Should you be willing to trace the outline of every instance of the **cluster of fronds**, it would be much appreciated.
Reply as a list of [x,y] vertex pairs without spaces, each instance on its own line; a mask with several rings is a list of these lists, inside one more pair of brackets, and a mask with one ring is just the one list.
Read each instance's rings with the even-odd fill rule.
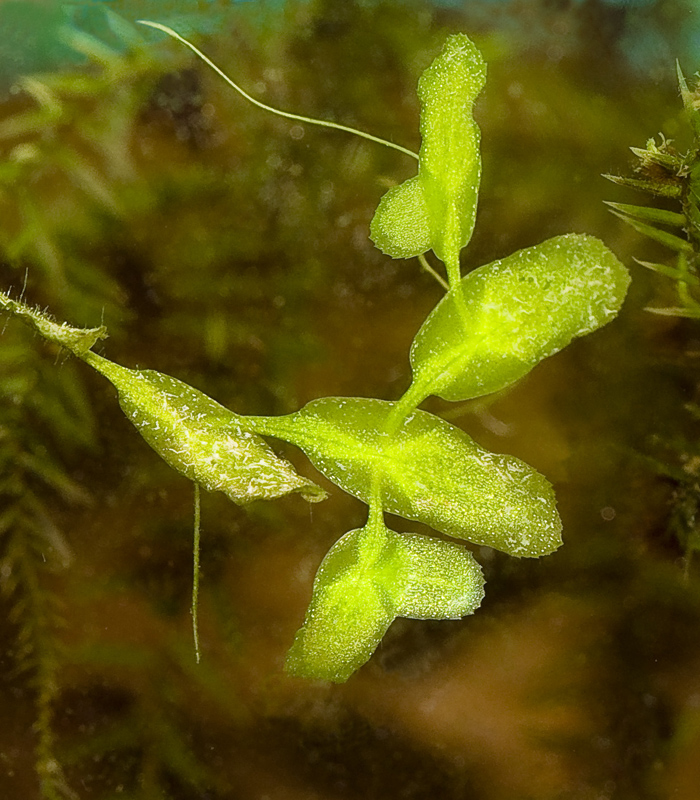
[[[671,444],[673,460],[664,462],[654,459],[652,463],[655,469],[674,483],[674,489],[669,527],[669,532],[678,542],[688,556],[700,550],[700,528],[698,524],[700,517],[700,449],[694,441],[684,437],[679,441]],[[690,406],[689,410],[696,416],[700,410],[697,406]],[[689,572],[690,559],[686,558],[686,574]]]
[[[680,152],[662,135],[660,145],[650,138],[645,148],[631,148],[638,160],[635,177],[606,176],[617,184],[650,194],[661,201],[663,207],[609,203],[614,213],[640,233],[672,250],[675,255],[675,263],[669,264],[639,260],[640,264],[675,281],[680,305],[672,307],[655,307],[647,310],[663,315],[700,318],[700,85],[691,91],[683,74],[678,66],[678,79],[682,98],[693,138],[691,146],[684,152]],[[665,207],[671,200],[678,210]]]
[[[204,708],[211,718],[221,714],[223,724],[242,720],[240,705],[236,696],[224,682],[216,666],[211,663],[195,665],[189,645],[171,638],[160,647],[153,646],[89,644],[69,653],[73,665],[87,667],[101,678],[102,686],[81,687],[79,723],[87,735],[76,736],[62,748],[62,760],[68,774],[90,775],[98,796],[140,798],[205,796],[214,799],[225,795],[225,779],[208,764],[201,741],[206,738],[199,729],[198,715]],[[107,704],[110,708],[109,715],[99,711]],[[71,697],[76,688],[68,687],[67,692]]]

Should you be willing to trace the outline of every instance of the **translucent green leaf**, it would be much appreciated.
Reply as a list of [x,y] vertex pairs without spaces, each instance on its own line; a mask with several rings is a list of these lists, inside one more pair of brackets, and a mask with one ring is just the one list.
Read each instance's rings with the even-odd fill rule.
[[410,350],[414,381],[410,391],[418,401],[432,393],[450,401],[460,401],[499,391],[528,373],[538,362],[562,349],[574,338],[589,333],[613,319],[622,305],[630,279],[627,270],[599,240],[585,235],[570,234],[553,238],[471,272],[460,282],[469,320],[463,321],[453,290],[436,306],[419,331]]
[[277,457],[262,439],[239,425],[240,417],[192,387],[172,377],[150,370],[129,370],[99,356],[89,349],[99,340],[106,337],[106,328],[84,329],[56,323],[44,313],[0,292],[0,307],[23,320],[46,339],[68,349],[107,378],[117,389],[121,408],[151,447],[174,469],[210,491],[223,491],[233,502],[244,503],[257,499],[268,499],[296,492],[312,503],[325,499],[326,494],[321,488],[296,473],[291,464]]
[[644,310],[651,313],[661,316],[695,319],[700,319],[700,307],[645,307]]
[[446,262],[469,241],[474,226],[481,170],[479,129],[472,117],[473,104],[485,84],[486,66],[479,51],[465,34],[457,34],[448,37],[441,54],[422,75],[419,82],[418,93],[421,104],[421,129],[422,143],[420,151],[419,175],[428,211],[431,232],[432,248],[440,259]]
[[384,253],[394,258],[408,258],[420,255],[431,249],[430,223],[421,185],[417,175],[399,185],[391,188],[382,198],[371,222],[370,237],[377,247]]
[[479,129],[472,117],[473,104],[485,82],[486,66],[478,50],[465,34],[449,36],[441,53],[423,74],[419,82],[418,93],[421,105],[421,144],[418,175],[389,190],[380,203],[371,224],[371,237],[377,247],[392,257],[411,257],[433,249],[440,259],[454,264],[460,250],[470,239],[474,226],[481,169]]
[[326,556],[315,577],[312,598],[303,626],[297,633],[286,660],[286,669],[296,676],[343,682],[360,666],[370,658],[395,616],[391,604],[382,584],[377,582],[365,562],[361,549],[362,529],[350,532],[337,542]]
[[325,492],[310,481],[298,475],[287,461],[280,459],[260,437],[241,429],[238,424],[240,417],[192,387],[172,377],[150,370],[129,370],[89,352],[85,359],[117,388],[121,408],[150,446],[175,470],[210,491],[222,491],[235,503],[245,503],[258,499],[270,499],[298,491],[310,503],[325,499]]
[[479,607],[484,595],[484,581],[481,569],[470,552],[460,545],[417,534],[401,534],[388,530],[388,549],[392,555],[386,561],[399,563],[394,582],[389,588],[396,616],[418,619],[458,619],[472,613]]
[[395,419],[397,404],[384,401],[360,398],[324,398],[310,402],[296,414],[275,418],[247,418],[246,423],[260,433],[277,436],[299,446],[322,473],[347,492],[367,502],[370,498],[372,474],[376,469],[381,478],[381,502],[384,510],[423,523],[451,536],[496,548],[512,555],[536,557],[553,552],[561,545],[561,526],[551,485],[543,476],[513,456],[490,453],[482,448],[461,430],[428,412],[416,411],[403,422]]
[[636,262],[647,269],[651,270],[680,282],[684,282],[693,286],[700,286],[700,279],[696,274],[692,273],[687,270],[683,270],[676,267],[660,263],[643,261],[635,258]]
[[349,532],[337,542],[324,559],[315,578],[312,599],[304,624],[297,634],[286,660],[286,669],[297,676],[343,682],[371,656],[394,618],[400,616],[427,619],[459,618],[475,611],[483,598],[483,578],[480,567],[468,551],[458,545],[415,534],[398,534],[377,523]]

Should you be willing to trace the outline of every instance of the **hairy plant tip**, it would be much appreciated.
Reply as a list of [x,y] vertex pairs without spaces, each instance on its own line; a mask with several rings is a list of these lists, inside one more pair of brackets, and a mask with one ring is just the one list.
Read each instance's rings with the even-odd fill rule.
[[11,299],[6,293],[0,292],[0,307],[21,320],[47,340],[67,349],[79,358],[83,358],[97,342],[108,337],[106,326],[101,326],[94,328],[80,328],[71,326],[66,323],[57,323],[45,312],[37,308],[32,308],[20,301]]

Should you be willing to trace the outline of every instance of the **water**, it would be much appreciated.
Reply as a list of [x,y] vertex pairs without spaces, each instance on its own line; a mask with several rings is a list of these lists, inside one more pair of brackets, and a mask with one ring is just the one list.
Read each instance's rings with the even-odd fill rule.
[[[190,614],[192,487],[156,458],[119,412],[111,387],[8,321],[0,341],[3,506],[22,515],[5,531],[0,579],[10,611],[3,615],[0,797],[39,798],[34,770],[37,741],[50,746],[78,798],[470,798],[487,800],[697,797],[700,597],[696,565],[687,574],[672,515],[693,505],[692,479],[680,490],[650,460],[679,464],[678,447],[692,476],[696,430],[684,406],[696,397],[697,322],[656,318],[642,308],[672,301],[672,290],[632,261],[666,258],[607,212],[601,201],[642,202],[599,176],[629,170],[628,150],[659,131],[683,141],[673,71],[660,82],[631,71],[622,51],[601,41],[558,40],[559,50],[526,47],[502,11],[482,17],[473,34],[489,62],[489,78],[476,112],[482,131],[484,170],[475,237],[462,259],[465,270],[563,232],[585,232],[601,237],[633,271],[633,286],[619,319],[542,364],[512,390],[484,403],[425,403],[494,451],[513,453],[546,475],[556,487],[565,545],[551,557],[520,560],[475,547],[487,579],[485,604],[463,621],[396,620],[370,663],[340,687],[288,678],[281,666],[309,600],[314,571],[336,538],[365,521],[365,506],[325,483],[331,499],[310,508],[299,497],[239,509],[220,495],[203,496],[201,628],[202,664],[194,664]],[[3,141],[5,187],[2,286],[20,286],[28,267],[26,298],[77,324],[107,324],[110,336],[101,352],[126,366],[157,369],[185,380],[239,413],[289,413],[316,396],[348,395],[396,399],[409,384],[408,345],[443,290],[415,262],[387,260],[366,239],[371,215],[387,184],[409,177],[414,163],[366,142],[269,118],[241,101],[184,53],[163,47],[141,62],[124,54],[103,82],[80,94],[78,81],[60,89],[64,112]],[[413,15],[391,5],[342,6],[319,3],[293,7],[269,29],[243,15],[206,42],[207,52],[268,103],[362,127],[415,149],[418,145],[415,82],[450,30],[470,31],[459,11],[422,8]],[[57,686],[51,701],[55,742],[35,733],[37,677]],[[38,592],[12,587],[20,563],[36,570]],[[2,125],[34,106],[16,94],[2,109]],[[21,656],[17,636],[23,624],[41,668]],[[302,473],[317,479],[303,455],[280,445]],[[578,8],[556,17],[575,29],[581,19]],[[420,530],[416,524],[390,518],[397,530]],[[12,543],[32,544],[21,561]],[[54,464],[48,479],[34,464]]]

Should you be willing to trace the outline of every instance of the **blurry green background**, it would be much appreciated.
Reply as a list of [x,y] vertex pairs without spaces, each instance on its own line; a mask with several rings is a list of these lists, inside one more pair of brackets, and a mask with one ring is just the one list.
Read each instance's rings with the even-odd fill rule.
[[[332,542],[364,521],[364,506],[329,486],[331,498],[311,509],[298,497],[239,509],[217,494],[204,497],[200,625],[204,661],[196,667],[191,640],[192,487],[158,459],[121,415],[110,386],[9,319],[0,335],[0,677],[0,798],[32,800],[39,797],[300,800],[371,799],[569,800],[697,799],[700,782],[700,586],[697,566],[682,557],[700,503],[697,423],[685,407],[698,398],[699,325],[650,315],[644,306],[674,302],[671,288],[633,262],[667,257],[608,213],[602,201],[645,202],[600,177],[632,169],[629,149],[660,133],[689,147],[675,79],[676,57],[690,76],[700,65],[700,14],[692,0],[452,2],[154,2],[0,2],[0,277],[2,286],[74,324],[108,325],[103,354],[127,366],[150,367],[183,379],[240,413],[286,413],[317,396],[341,394],[396,399],[408,384],[408,345],[442,290],[415,262],[390,261],[368,239],[369,220],[383,191],[413,173],[413,161],[360,139],[275,118],[245,103],[184,48],[132,23],[141,16],[176,26],[255,96],[274,106],[355,126],[418,149],[416,82],[451,31],[472,35],[489,64],[488,83],[475,111],[482,130],[484,169],[476,234],[462,261],[466,270],[562,232],[598,235],[633,270],[633,286],[620,319],[543,364],[507,394],[458,407],[428,402],[487,448],[520,456],[554,481],[565,528],[562,550],[539,561],[520,561],[475,547],[487,576],[487,599],[474,617],[454,622],[396,621],[370,663],[341,687],[290,679],[282,671],[283,658],[308,603],[314,572]],[[309,477],[313,469],[292,449],[282,451]]]

